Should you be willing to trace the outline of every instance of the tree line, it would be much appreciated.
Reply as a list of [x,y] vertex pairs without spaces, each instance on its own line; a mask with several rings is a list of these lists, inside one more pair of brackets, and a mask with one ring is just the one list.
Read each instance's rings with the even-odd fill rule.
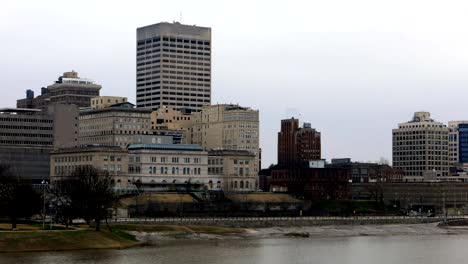
[[[52,217],[55,222],[63,224],[68,227],[76,219],[83,219],[89,224],[94,223],[96,231],[100,230],[102,220],[107,223],[107,219],[111,216],[111,210],[117,200],[112,188],[112,180],[109,174],[106,172],[98,170],[92,167],[78,168],[69,175],[53,182],[47,186],[43,184],[42,188],[47,188],[47,192],[34,189],[32,183],[12,173],[9,167],[5,165],[0,165],[0,215],[7,218],[11,224],[12,229],[16,229],[18,221],[22,219],[28,220],[35,215],[42,215],[46,213]],[[47,211],[43,210],[47,207]]]

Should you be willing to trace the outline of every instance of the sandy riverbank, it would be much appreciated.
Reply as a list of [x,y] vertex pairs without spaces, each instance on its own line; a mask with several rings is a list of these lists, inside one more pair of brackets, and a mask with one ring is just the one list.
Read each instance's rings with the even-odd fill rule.
[[366,225],[352,226],[348,225],[336,226],[315,226],[293,227],[275,227],[248,229],[236,229],[237,232],[214,233],[192,232],[154,232],[128,231],[140,241],[149,245],[156,245],[161,242],[175,240],[215,240],[238,239],[259,239],[289,237],[340,237],[363,236],[412,236],[441,235],[449,235],[468,234],[468,227],[439,227],[436,222],[428,224],[409,224],[379,225]]

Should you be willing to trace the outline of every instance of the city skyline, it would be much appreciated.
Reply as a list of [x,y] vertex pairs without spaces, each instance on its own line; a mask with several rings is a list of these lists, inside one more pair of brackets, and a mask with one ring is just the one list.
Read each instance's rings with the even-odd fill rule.
[[[4,89],[10,89],[1,102],[4,107],[14,107],[17,98],[23,98],[25,89],[32,89],[38,94],[41,87],[48,85],[62,72],[73,70],[102,84],[102,95],[125,96],[135,104],[135,97],[135,34],[136,28],[164,21],[180,20],[180,10],[183,14],[182,23],[211,27],[213,36],[212,103],[237,103],[260,110],[261,145],[264,167],[276,161],[276,137],[279,130],[278,120],[293,116],[311,124],[322,133],[323,158],[350,157],[354,160],[377,160],[381,157],[391,160],[391,130],[415,111],[430,111],[436,120],[446,123],[450,120],[465,120],[468,116],[463,113],[463,99],[468,93],[465,88],[468,79],[463,71],[468,63],[467,53],[463,50],[468,42],[461,27],[467,19],[459,17],[464,9],[452,10],[450,5],[440,6],[425,2],[423,15],[413,22],[410,15],[418,10],[419,6],[409,5],[404,12],[397,9],[403,2],[398,2],[389,6],[389,14],[397,14],[397,20],[380,8],[375,14],[360,13],[361,18],[351,19],[350,15],[339,12],[333,17],[344,16],[336,22],[331,18],[307,16],[305,10],[329,10],[333,8],[327,4],[299,4],[297,8],[289,7],[278,22],[274,15],[281,17],[281,4],[271,3],[269,10],[263,10],[261,1],[252,5],[252,9],[244,13],[244,19],[240,21],[229,12],[242,11],[237,5],[226,8],[215,2],[212,7],[216,12],[205,11],[191,3],[158,6],[158,10],[142,10],[121,4],[104,20],[97,15],[108,7],[102,3],[94,5],[86,1],[75,7],[77,12],[60,13],[51,4],[47,9],[33,2],[25,9],[24,3],[7,4],[1,19],[0,33],[5,37],[5,48],[0,55],[4,58],[0,64],[4,79]],[[432,14],[441,14],[444,19],[432,21]],[[354,12],[359,8],[340,3]],[[81,18],[79,10],[87,10],[87,16]],[[126,11],[129,19],[119,20]],[[260,12],[263,20],[255,19]]]

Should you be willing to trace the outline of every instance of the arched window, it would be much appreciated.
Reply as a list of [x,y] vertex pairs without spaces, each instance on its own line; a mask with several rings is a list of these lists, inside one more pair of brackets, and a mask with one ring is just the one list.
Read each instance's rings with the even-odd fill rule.
[[149,167],[149,174],[152,174],[153,170],[153,167]]
[[249,189],[249,181],[246,181],[245,184],[245,188]]
[[162,166],[160,169],[160,174],[164,174],[164,168]]
[[172,167],[172,174],[176,174],[176,172],[175,167]]
[[241,189],[244,188],[244,182],[242,181],[240,181],[240,187]]
[[236,180],[234,183],[234,188],[238,188],[238,184]]
[[176,174],[179,175],[179,167],[176,167]]
[[183,171],[183,175],[187,174],[186,173],[186,168],[184,166]]

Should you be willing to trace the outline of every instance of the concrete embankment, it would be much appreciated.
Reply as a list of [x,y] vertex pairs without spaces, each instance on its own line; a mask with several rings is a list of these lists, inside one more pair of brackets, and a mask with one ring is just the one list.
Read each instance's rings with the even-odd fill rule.
[[147,224],[174,225],[194,225],[217,226],[244,228],[281,227],[319,226],[340,225],[375,225],[398,224],[412,224],[433,223],[442,222],[444,219],[440,217],[408,217],[396,216],[374,217],[364,217],[359,217],[246,217],[206,218],[128,218],[115,220],[114,223]]

